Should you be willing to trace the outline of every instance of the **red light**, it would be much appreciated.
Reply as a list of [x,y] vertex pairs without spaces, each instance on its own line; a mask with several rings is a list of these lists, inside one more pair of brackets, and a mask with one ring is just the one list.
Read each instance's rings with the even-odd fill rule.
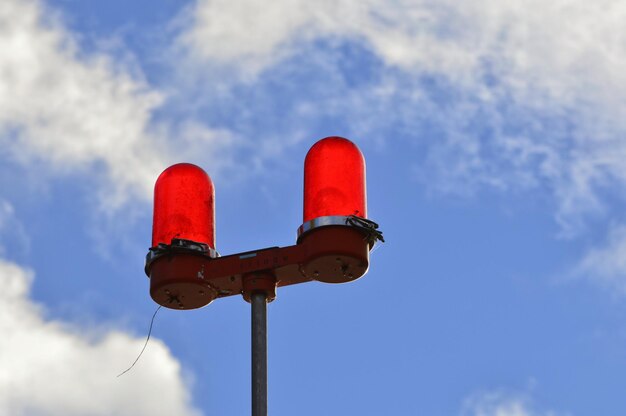
[[161,243],[170,244],[173,238],[185,239],[207,244],[215,250],[214,186],[208,174],[201,168],[192,164],[182,163],[167,168],[158,178],[155,185],[152,248]]
[[323,216],[345,216],[354,215],[367,218],[366,203],[365,162],[363,155],[355,144],[345,138],[337,137],[328,137],[319,141],[311,147],[305,159],[304,178],[304,222]]

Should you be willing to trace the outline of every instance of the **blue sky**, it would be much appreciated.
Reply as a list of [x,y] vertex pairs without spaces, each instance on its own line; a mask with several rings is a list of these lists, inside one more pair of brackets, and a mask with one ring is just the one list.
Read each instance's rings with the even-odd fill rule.
[[625,7],[620,1],[451,1],[276,1],[265,4],[243,0],[149,1],[4,0],[0,8],[0,275],[5,291],[0,308],[0,413],[14,415],[233,415],[249,413],[249,305],[239,297],[225,298],[197,311],[159,311],[149,346],[137,366],[121,378],[114,377],[132,362],[141,348],[155,304],[150,300],[142,263],[150,242],[152,189],[157,175],[170,164],[183,161],[199,164],[212,176],[216,187],[217,248],[222,255],[293,242],[302,218],[302,164],[307,150],[318,139],[335,134],[349,138],[359,145],[367,160],[368,215],[382,226],[387,242],[373,253],[370,273],[355,283],[337,286],[318,283],[282,288],[269,308],[269,408],[272,415],[451,415],[470,416],[625,415],[626,321],[626,163],[626,50]]

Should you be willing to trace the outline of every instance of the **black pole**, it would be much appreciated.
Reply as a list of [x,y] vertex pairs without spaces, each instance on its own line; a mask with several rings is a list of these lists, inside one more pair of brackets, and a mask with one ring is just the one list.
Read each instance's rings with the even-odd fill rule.
[[267,317],[266,294],[261,292],[251,294],[251,340],[252,384],[252,416],[267,416]]

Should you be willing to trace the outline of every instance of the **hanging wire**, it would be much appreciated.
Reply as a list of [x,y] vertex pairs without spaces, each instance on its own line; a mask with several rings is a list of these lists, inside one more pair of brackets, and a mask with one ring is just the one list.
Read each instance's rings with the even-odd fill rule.
[[378,242],[375,242],[373,247],[370,251],[370,257],[375,252],[381,247],[382,247],[382,243]]
[[139,360],[146,348],[150,338],[155,318],[159,310],[161,309],[162,305],[159,305],[153,315],[151,321],[147,337],[145,342],[141,351],[135,360],[130,367],[125,370],[121,373],[116,376],[119,377],[131,370]]

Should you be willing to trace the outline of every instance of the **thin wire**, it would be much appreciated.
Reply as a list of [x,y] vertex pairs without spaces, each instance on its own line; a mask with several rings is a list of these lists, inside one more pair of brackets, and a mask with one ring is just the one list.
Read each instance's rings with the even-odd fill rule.
[[382,247],[382,243],[381,243],[377,241],[377,242],[374,243],[374,246],[370,252],[370,256],[371,255],[381,247]]
[[161,309],[162,305],[159,305],[152,317],[147,337],[144,345],[141,351],[131,366],[121,373],[116,376],[119,377],[131,370],[139,360],[146,348],[151,335],[152,330],[154,321],[157,314],[160,309]]

